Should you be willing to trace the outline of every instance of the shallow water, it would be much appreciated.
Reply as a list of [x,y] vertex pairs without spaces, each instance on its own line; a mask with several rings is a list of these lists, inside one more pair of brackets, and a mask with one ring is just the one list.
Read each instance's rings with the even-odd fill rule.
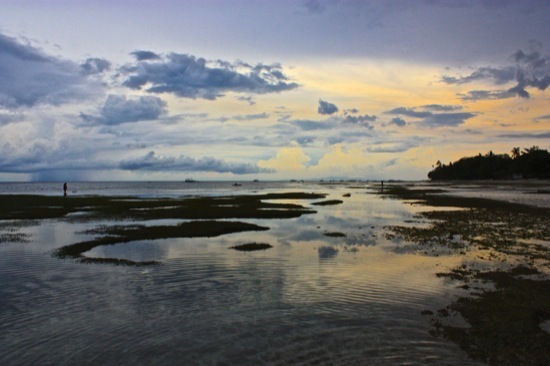
[[466,181],[458,182],[444,182],[417,184],[421,187],[427,185],[431,187],[437,186],[446,190],[445,194],[464,197],[481,198],[491,199],[522,204],[526,205],[550,208],[550,182],[547,180],[529,180],[511,181],[478,181],[470,182]]
[[[403,249],[406,245],[385,240],[383,226],[411,221],[421,208],[368,193],[368,189],[353,189],[348,186],[311,186],[302,190],[329,193],[328,199],[343,199],[343,205],[315,207],[318,212],[295,219],[246,221],[271,227],[270,231],[238,233],[212,238],[172,239],[136,242],[94,248],[87,256],[162,261],[158,266],[132,267],[76,263],[51,257],[53,249],[91,237],[80,232],[96,225],[53,221],[47,221],[21,229],[31,235],[29,243],[0,243],[0,364],[255,364],[373,364],[473,364],[455,344],[429,334],[429,319],[420,313],[425,309],[436,310],[449,304],[460,293],[454,284],[433,275],[460,264],[468,258],[456,255],[427,256]],[[238,252],[228,247],[253,241],[270,243],[274,248],[256,252]],[[325,232],[343,232],[347,237],[335,238],[324,236]],[[299,201],[308,207],[311,202]]]
[[[209,181],[188,183],[179,181],[154,181],[150,182],[144,181],[119,181],[115,182],[68,182],[68,195],[87,196],[91,195],[114,196],[155,197],[177,197],[201,195],[216,196],[222,195],[245,194],[268,190],[273,193],[282,190],[302,190],[306,185],[299,182],[281,182],[277,181],[271,182],[239,182],[240,186],[233,186],[234,182],[224,181]],[[33,194],[53,196],[58,195],[63,195],[63,182],[0,182],[0,194]]]

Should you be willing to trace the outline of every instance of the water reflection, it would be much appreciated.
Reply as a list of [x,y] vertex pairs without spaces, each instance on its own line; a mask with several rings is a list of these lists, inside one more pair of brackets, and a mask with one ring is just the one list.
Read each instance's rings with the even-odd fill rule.
[[[355,191],[338,206],[316,207],[318,214],[283,220],[246,220],[252,223],[270,227],[270,231],[229,234],[215,238],[167,239],[97,247],[85,254],[92,257],[119,258],[139,261],[158,260],[162,265],[144,268],[81,264],[52,258],[48,253],[57,247],[90,238],[84,231],[94,225],[52,221],[28,228],[33,240],[28,244],[14,243],[0,245],[0,364],[78,364],[84,362],[95,364],[278,364],[472,364],[455,345],[429,335],[427,321],[420,313],[422,309],[444,307],[456,288],[433,275],[442,268],[458,265],[464,258],[456,256],[436,257],[395,253],[395,245],[382,236],[382,226],[398,223],[415,215],[412,206]],[[239,252],[228,248],[247,242],[268,242],[273,248],[257,252]],[[327,199],[340,199],[347,189],[320,187],[331,193]],[[328,231],[344,232],[347,237],[329,238],[322,234]]]
[[330,246],[323,246],[318,248],[318,254],[320,259],[330,259],[335,258],[339,251],[335,248]]

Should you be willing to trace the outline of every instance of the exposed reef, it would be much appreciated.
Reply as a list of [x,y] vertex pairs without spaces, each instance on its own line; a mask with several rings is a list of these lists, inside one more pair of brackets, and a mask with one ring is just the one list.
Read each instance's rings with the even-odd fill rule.
[[87,263],[110,263],[132,265],[146,265],[155,264],[158,262],[137,262],[126,260],[107,258],[93,258],[85,256],[84,253],[98,246],[118,244],[141,240],[149,240],[177,238],[213,237],[236,232],[269,230],[269,228],[247,223],[226,221],[197,221],[193,222],[186,222],[173,226],[144,226],[140,225],[132,226],[120,226],[106,227],[102,230],[98,230],[104,235],[97,237],[93,240],[77,243],[65,246],[57,250],[54,254],[56,257],[66,259],[74,259],[80,262]]
[[162,198],[111,197],[105,196],[70,196],[4,195],[0,201],[0,220],[21,220],[66,218],[74,220],[88,220],[93,221],[105,219],[110,220],[146,220],[169,219],[211,219],[234,218],[293,218],[316,212],[296,204],[265,202],[284,199],[309,200],[324,198],[323,194],[292,192],[290,193],[275,193],[259,195],[226,196],[218,197]]
[[264,250],[272,248],[273,246],[267,243],[258,243],[254,242],[252,243],[248,243],[234,246],[230,247],[230,249],[234,249],[240,251],[253,251]]
[[[550,334],[541,328],[541,324],[550,319],[550,282],[548,269],[550,264],[550,210],[512,203],[484,199],[457,197],[441,195],[442,191],[430,189],[409,189],[402,186],[386,188],[384,194],[415,204],[436,207],[449,207],[449,210],[424,211],[418,214],[418,218],[427,221],[428,226],[386,226],[387,239],[401,238],[404,245],[415,245],[417,251],[430,255],[438,255],[442,250],[452,254],[474,253],[485,266],[481,267],[465,262],[461,267],[436,275],[457,282],[457,287],[466,290],[467,296],[461,296],[446,307],[437,311],[425,310],[421,314],[430,316],[433,335],[445,337],[459,344],[472,358],[494,365],[535,365],[550,364]],[[447,318],[454,313],[461,315],[468,323],[468,327],[460,327],[448,323]]]
[[335,205],[341,204],[344,202],[341,200],[327,200],[325,201],[321,201],[312,203],[312,205],[318,206],[322,206]]
[[[35,224],[41,220],[50,219],[64,220],[70,222],[97,222],[106,221],[120,223],[126,221],[132,224],[124,225],[99,226],[86,232],[97,236],[94,239],[67,245],[56,250],[53,255],[59,258],[75,260],[84,263],[106,263],[120,265],[148,265],[159,264],[155,261],[137,262],[125,259],[111,258],[92,258],[84,254],[97,246],[127,243],[140,240],[152,240],[174,238],[212,237],[230,233],[255,230],[268,230],[268,227],[237,221],[224,221],[230,219],[276,219],[295,218],[305,214],[311,214],[317,212],[298,204],[275,202],[279,200],[313,200],[325,198],[325,194],[290,192],[282,193],[212,197],[161,198],[112,197],[106,196],[70,196],[4,195],[0,201],[0,241],[27,241],[29,236],[17,232],[14,228],[25,223]],[[181,220],[192,220],[173,225],[143,225],[139,222],[164,219]]]

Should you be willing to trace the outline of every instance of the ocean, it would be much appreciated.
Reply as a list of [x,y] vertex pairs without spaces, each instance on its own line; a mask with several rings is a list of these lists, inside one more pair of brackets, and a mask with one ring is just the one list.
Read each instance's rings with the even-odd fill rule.
[[[144,198],[167,197],[210,196],[233,194],[248,194],[265,190],[278,191],[282,189],[299,189],[304,187],[304,183],[285,181],[268,181],[264,182],[248,181],[194,181],[190,182],[180,181],[117,181],[115,182],[68,182],[68,194],[83,196],[95,195],[104,196],[132,196]],[[0,194],[32,194],[52,196],[63,195],[63,182],[0,182]]]
[[[453,268],[474,257],[443,251],[434,255],[425,255],[398,239],[385,237],[386,225],[422,225],[416,214],[425,208],[377,195],[378,183],[352,182],[333,184],[290,182],[231,182],[69,182],[68,195],[95,195],[151,197],[178,197],[290,192],[318,192],[343,202],[333,206],[312,206],[310,201],[292,200],[317,212],[290,219],[245,219],[241,220],[270,228],[266,231],[234,233],[210,238],[179,238],[137,241],[93,248],[84,255],[96,258],[117,258],[138,261],[158,261],[158,265],[139,267],[81,263],[52,256],[53,251],[63,246],[93,238],[93,228],[112,225],[176,225],[178,220],[156,220],[145,222],[82,222],[78,220],[37,220],[26,222],[0,221],[2,233],[23,234],[27,240],[0,240],[0,365],[62,365],[85,364],[118,365],[260,365],[359,364],[380,365],[395,364],[474,365],[455,343],[430,335],[430,321],[421,311],[445,307],[463,291],[435,274],[445,268]],[[63,195],[63,182],[59,183],[0,183],[0,194]],[[237,252],[230,247],[249,242],[270,243],[271,249],[255,252]],[[332,232],[344,233],[339,237],[326,236]]]

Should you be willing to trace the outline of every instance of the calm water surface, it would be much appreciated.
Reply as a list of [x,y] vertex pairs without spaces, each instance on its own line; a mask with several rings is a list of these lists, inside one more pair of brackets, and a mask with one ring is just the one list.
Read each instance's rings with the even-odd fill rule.
[[[20,230],[32,235],[29,243],[0,243],[0,365],[151,364],[255,365],[260,364],[292,365],[299,364],[427,364],[442,365],[473,364],[455,344],[429,335],[429,319],[420,313],[425,309],[435,310],[448,305],[460,292],[451,284],[433,274],[444,271],[472,258],[450,254],[427,256],[404,243],[391,242],[385,239],[383,226],[419,220],[413,216],[420,208],[399,201],[380,198],[365,187],[300,184],[258,184],[254,187],[232,187],[228,183],[214,187],[181,188],[151,184],[150,189],[137,184],[130,193],[140,196],[174,196],[192,194],[226,194],[230,192],[299,191],[328,193],[328,199],[342,199],[344,204],[316,208],[317,213],[294,219],[245,221],[271,227],[269,231],[225,235],[216,238],[174,239],[137,242],[94,248],[88,256],[162,261],[162,266],[132,267],[75,263],[50,257],[54,249],[91,237],[81,232],[101,223],[82,224],[59,221],[44,221]],[[265,251],[242,253],[228,247],[252,241],[271,243],[274,247]],[[103,186],[94,188],[106,194],[129,194]],[[328,238],[324,232],[345,232],[346,238]],[[42,190],[43,194],[55,194],[57,185]],[[77,192],[88,194],[95,190],[78,188]],[[298,201],[308,207],[311,202]]]

